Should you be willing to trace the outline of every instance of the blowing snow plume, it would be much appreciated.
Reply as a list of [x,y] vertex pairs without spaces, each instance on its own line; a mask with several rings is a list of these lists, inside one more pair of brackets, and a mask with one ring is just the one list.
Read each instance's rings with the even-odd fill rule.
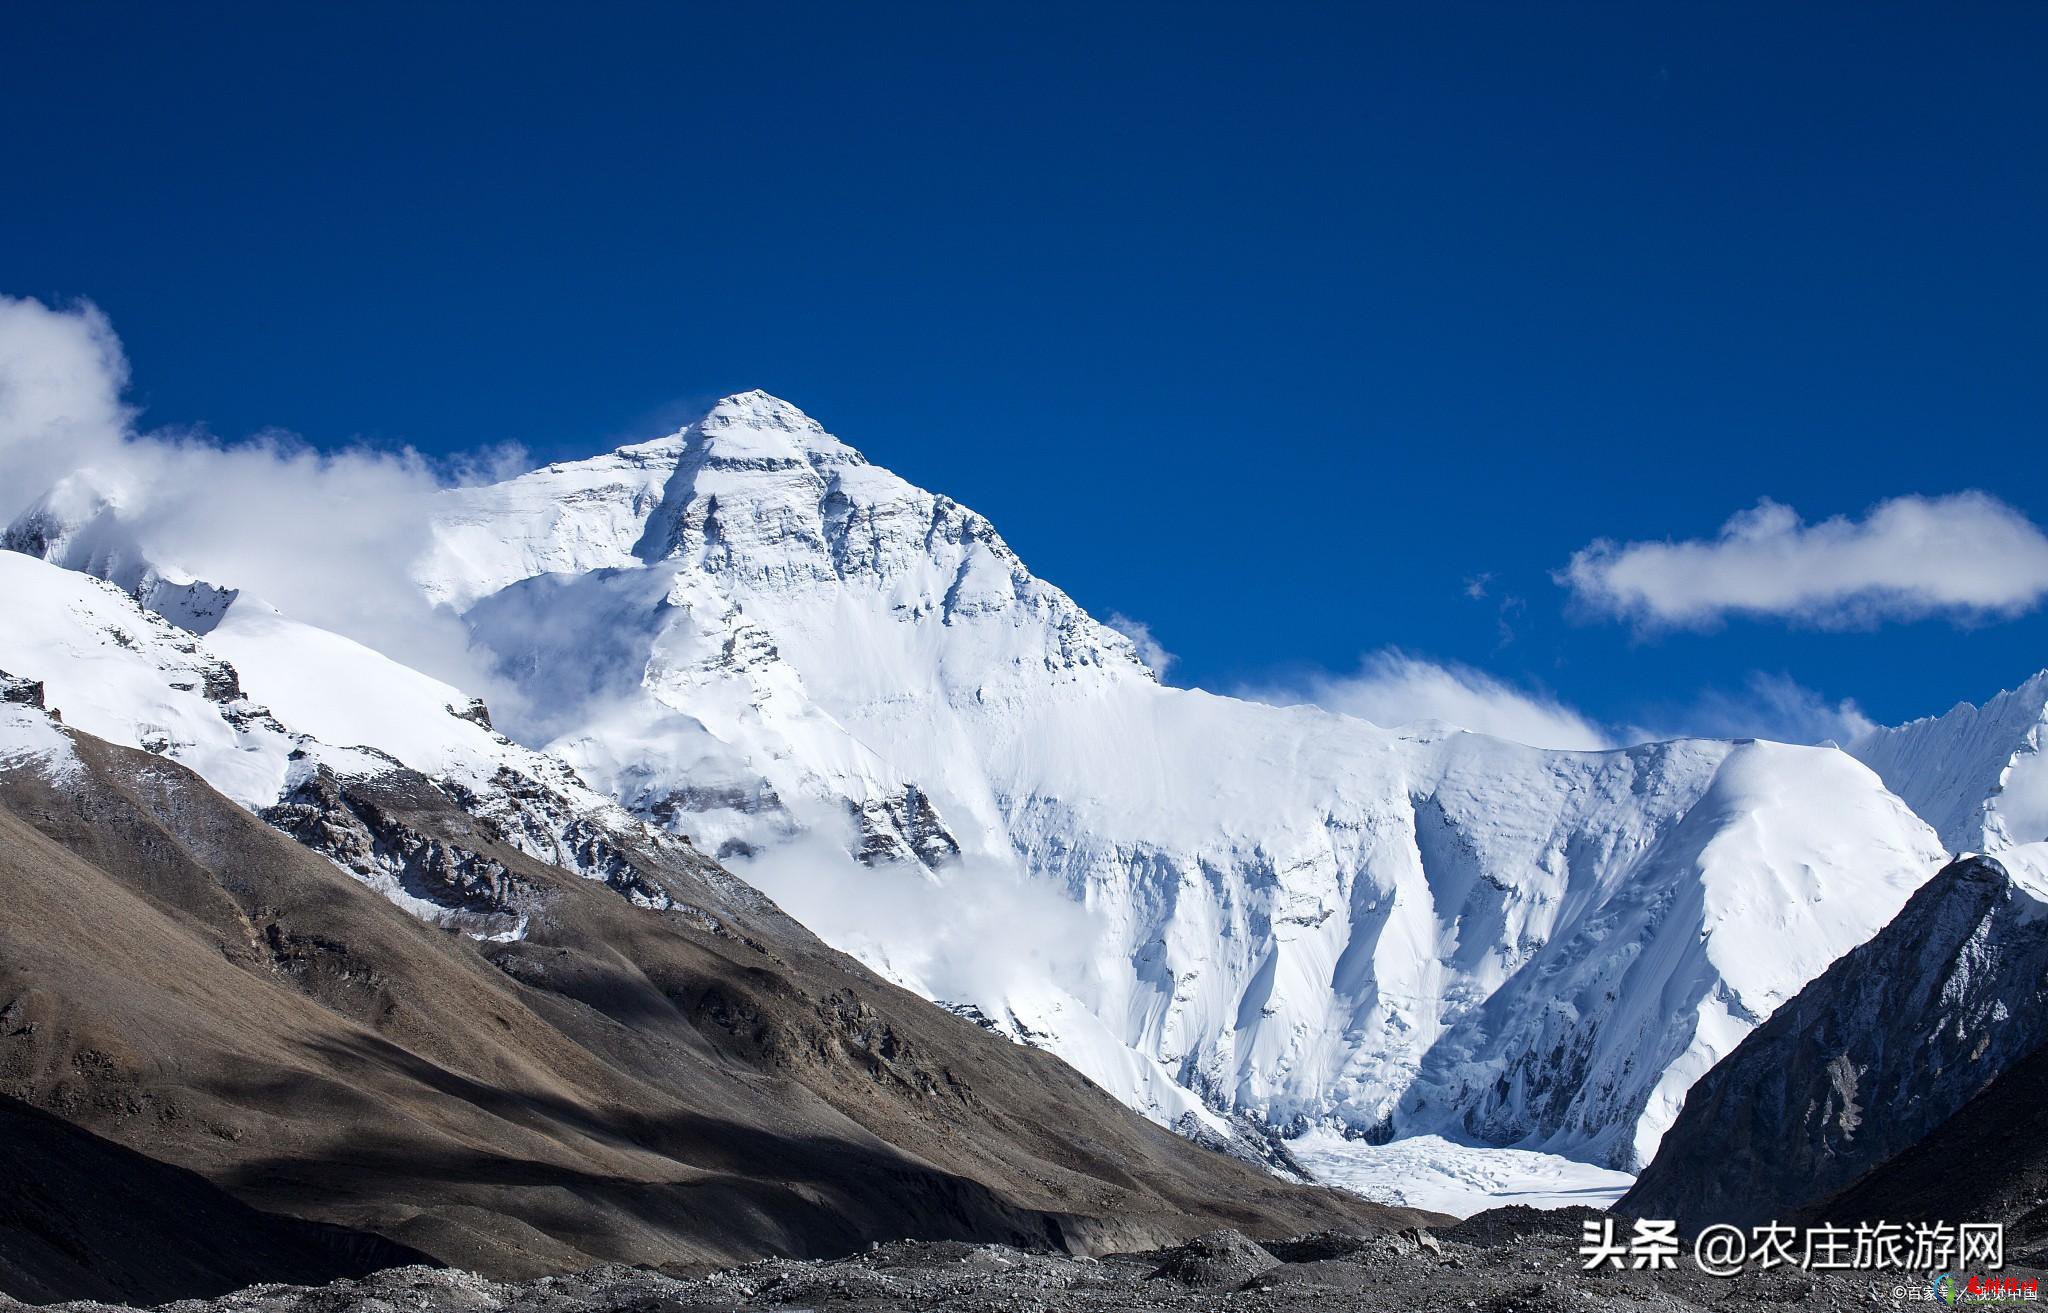
[[1238,696],[1277,706],[1311,704],[1390,728],[1436,722],[1533,746],[1565,750],[1598,750],[1614,746],[1613,738],[1582,715],[1547,696],[1518,689],[1486,673],[1457,663],[1437,663],[1391,648],[1364,655],[1356,672],[1342,676],[1321,671],[1293,685],[1239,689]]

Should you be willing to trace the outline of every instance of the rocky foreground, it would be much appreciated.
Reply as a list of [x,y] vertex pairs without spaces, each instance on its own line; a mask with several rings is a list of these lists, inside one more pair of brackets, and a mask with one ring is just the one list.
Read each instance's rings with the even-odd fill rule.
[[[1092,1258],[954,1242],[894,1242],[837,1261],[766,1260],[732,1268],[694,1272],[609,1265],[523,1283],[499,1283],[468,1272],[413,1266],[316,1287],[258,1286],[218,1298],[165,1304],[168,1313],[706,1313],[712,1310],[957,1310],[961,1313],[1050,1313],[1056,1310],[1399,1310],[1437,1308],[1525,1313],[1596,1308],[1665,1309],[1776,1307],[1863,1309],[1922,1302],[1924,1281],[1898,1274],[1819,1274],[1783,1269],[1728,1279],[1710,1278],[1684,1262],[1674,1272],[1582,1272],[1577,1246],[1586,1209],[1550,1212],[1513,1208],[1491,1211],[1438,1234],[1419,1229],[1374,1237],[1324,1233],[1261,1245],[1234,1231],[1218,1231],[1166,1250]],[[74,1313],[92,1313],[112,1306],[84,1302],[55,1306]],[[26,1307],[0,1296],[0,1311],[15,1313]]]

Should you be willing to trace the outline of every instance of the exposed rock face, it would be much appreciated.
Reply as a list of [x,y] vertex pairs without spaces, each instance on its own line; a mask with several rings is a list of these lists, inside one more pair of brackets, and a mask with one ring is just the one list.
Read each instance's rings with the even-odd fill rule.
[[[1172,1125],[1175,1132],[1196,1143],[1248,1163],[1264,1167],[1286,1179],[1305,1181],[1314,1179],[1288,1148],[1284,1139],[1271,1128],[1241,1113],[1219,1129],[1189,1112]],[[984,1028],[994,1028],[982,1017]]]
[[960,844],[945,828],[926,793],[914,786],[908,786],[895,795],[849,805],[859,829],[860,839],[854,856],[865,865],[913,861],[935,871],[960,856]]
[[[510,766],[500,766],[481,789],[459,779],[444,780],[443,787],[470,815],[482,821],[492,835],[545,862],[606,884],[640,906],[666,908],[668,894],[646,881],[625,845],[630,841],[606,823],[625,819],[593,809],[576,794],[588,794],[564,767],[556,778],[542,778]],[[664,837],[635,832],[636,840],[661,847],[672,860],[698,866],[714,879],[736,884],[693,850],[685,837],[679,844]]]
[[328,771],[316,771],[261,814],[264,819],[306,846],[336,862],[366,884],[426,906],[417,913],[449,929],[460,929],[482,938],[510,938],[522,934],[528,917],[539,909],[547,897],[538,886],[513,874],[504,863],[458,843],[417,830],[376,800],[398,788],[431,789],[425,780],[394,766],[394,773],[348,791]]
[[2005,1225],[2005,1253],[2008,1261],[2031,1267],[2048,1266],[2048,1047],[2024,1057],[1923,1139],[1863,1175],[1841,1193],[1812,1207],[1801,1220],[1842,1224],[1928,1220],[1998,1222]]
[[39,710],[44,709],[45,703],[44,687],[41,682],[22,678],[0,671],[0,702],[26,706]]
[[1781,1218],[1826,1198],[1895,1154],[1921,1141],[2001,1075],[2048,1040],[2048,907],[2038,886],[2021,886],[1997,860],[1971,857],[1948,866],[1878,935],[1840,960],[1756,1030],[1694,1086],[1664,1146],[1616,1210],[1640,1216],[1676,1218],[1689,1229],[1719,1221],[1745,1225]]
[[494,728],[489,710],[483,699],[472,697],[460,706],[451,705],[447,708],[451,714],[477,725],[486,730],[490,730]]

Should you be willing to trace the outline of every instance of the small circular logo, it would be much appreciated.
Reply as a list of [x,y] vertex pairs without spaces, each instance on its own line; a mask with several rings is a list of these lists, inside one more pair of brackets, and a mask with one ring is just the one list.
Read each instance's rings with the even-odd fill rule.
[[1931,1291],[1936,1302],[1952,1308],[1959,1304],[1963,1291],[1962,1283],[1956,1274],[1944,1274],[1934,1278],[1931,1284]]

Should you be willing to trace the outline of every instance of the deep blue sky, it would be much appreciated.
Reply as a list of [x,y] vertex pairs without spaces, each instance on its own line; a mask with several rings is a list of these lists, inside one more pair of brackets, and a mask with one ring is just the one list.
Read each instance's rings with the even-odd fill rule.
[[[1980,697],[2048,663],[2042,615],[1963,630],[1939,620],[1841,634],[1755,621],[1641,641],[1622,625],[1569,619],[1549,573],[1592,538],[1697,537],[1767,494],[1811,516],[1858,512],[1885,496],[1982,488],[2048,520],[2041,442],[2048,401],[2048,5],[2015,4],[1159,6],[199,5],[14,4],[1,10],[0,291],[98,302],[124,339],[149,424],[204,422],[225,438],[279,425],[326,447],[363,439],[445,453],[510,440],[553,458],[652,433],[691,404],[752,385],[792,398],[879,462],[988,513],[1034,567],[1095,610],[1141,617],[1181,659],[1175,678],[1221,688],[1303,667],[1344,668],[1387,643],[1535,682],[1607,720],[1667,721],[1703,691],[1778,671],[1892,720]],[[1526,602],[1504,646],[1494,600],[1464,595],[1475,573]]]

